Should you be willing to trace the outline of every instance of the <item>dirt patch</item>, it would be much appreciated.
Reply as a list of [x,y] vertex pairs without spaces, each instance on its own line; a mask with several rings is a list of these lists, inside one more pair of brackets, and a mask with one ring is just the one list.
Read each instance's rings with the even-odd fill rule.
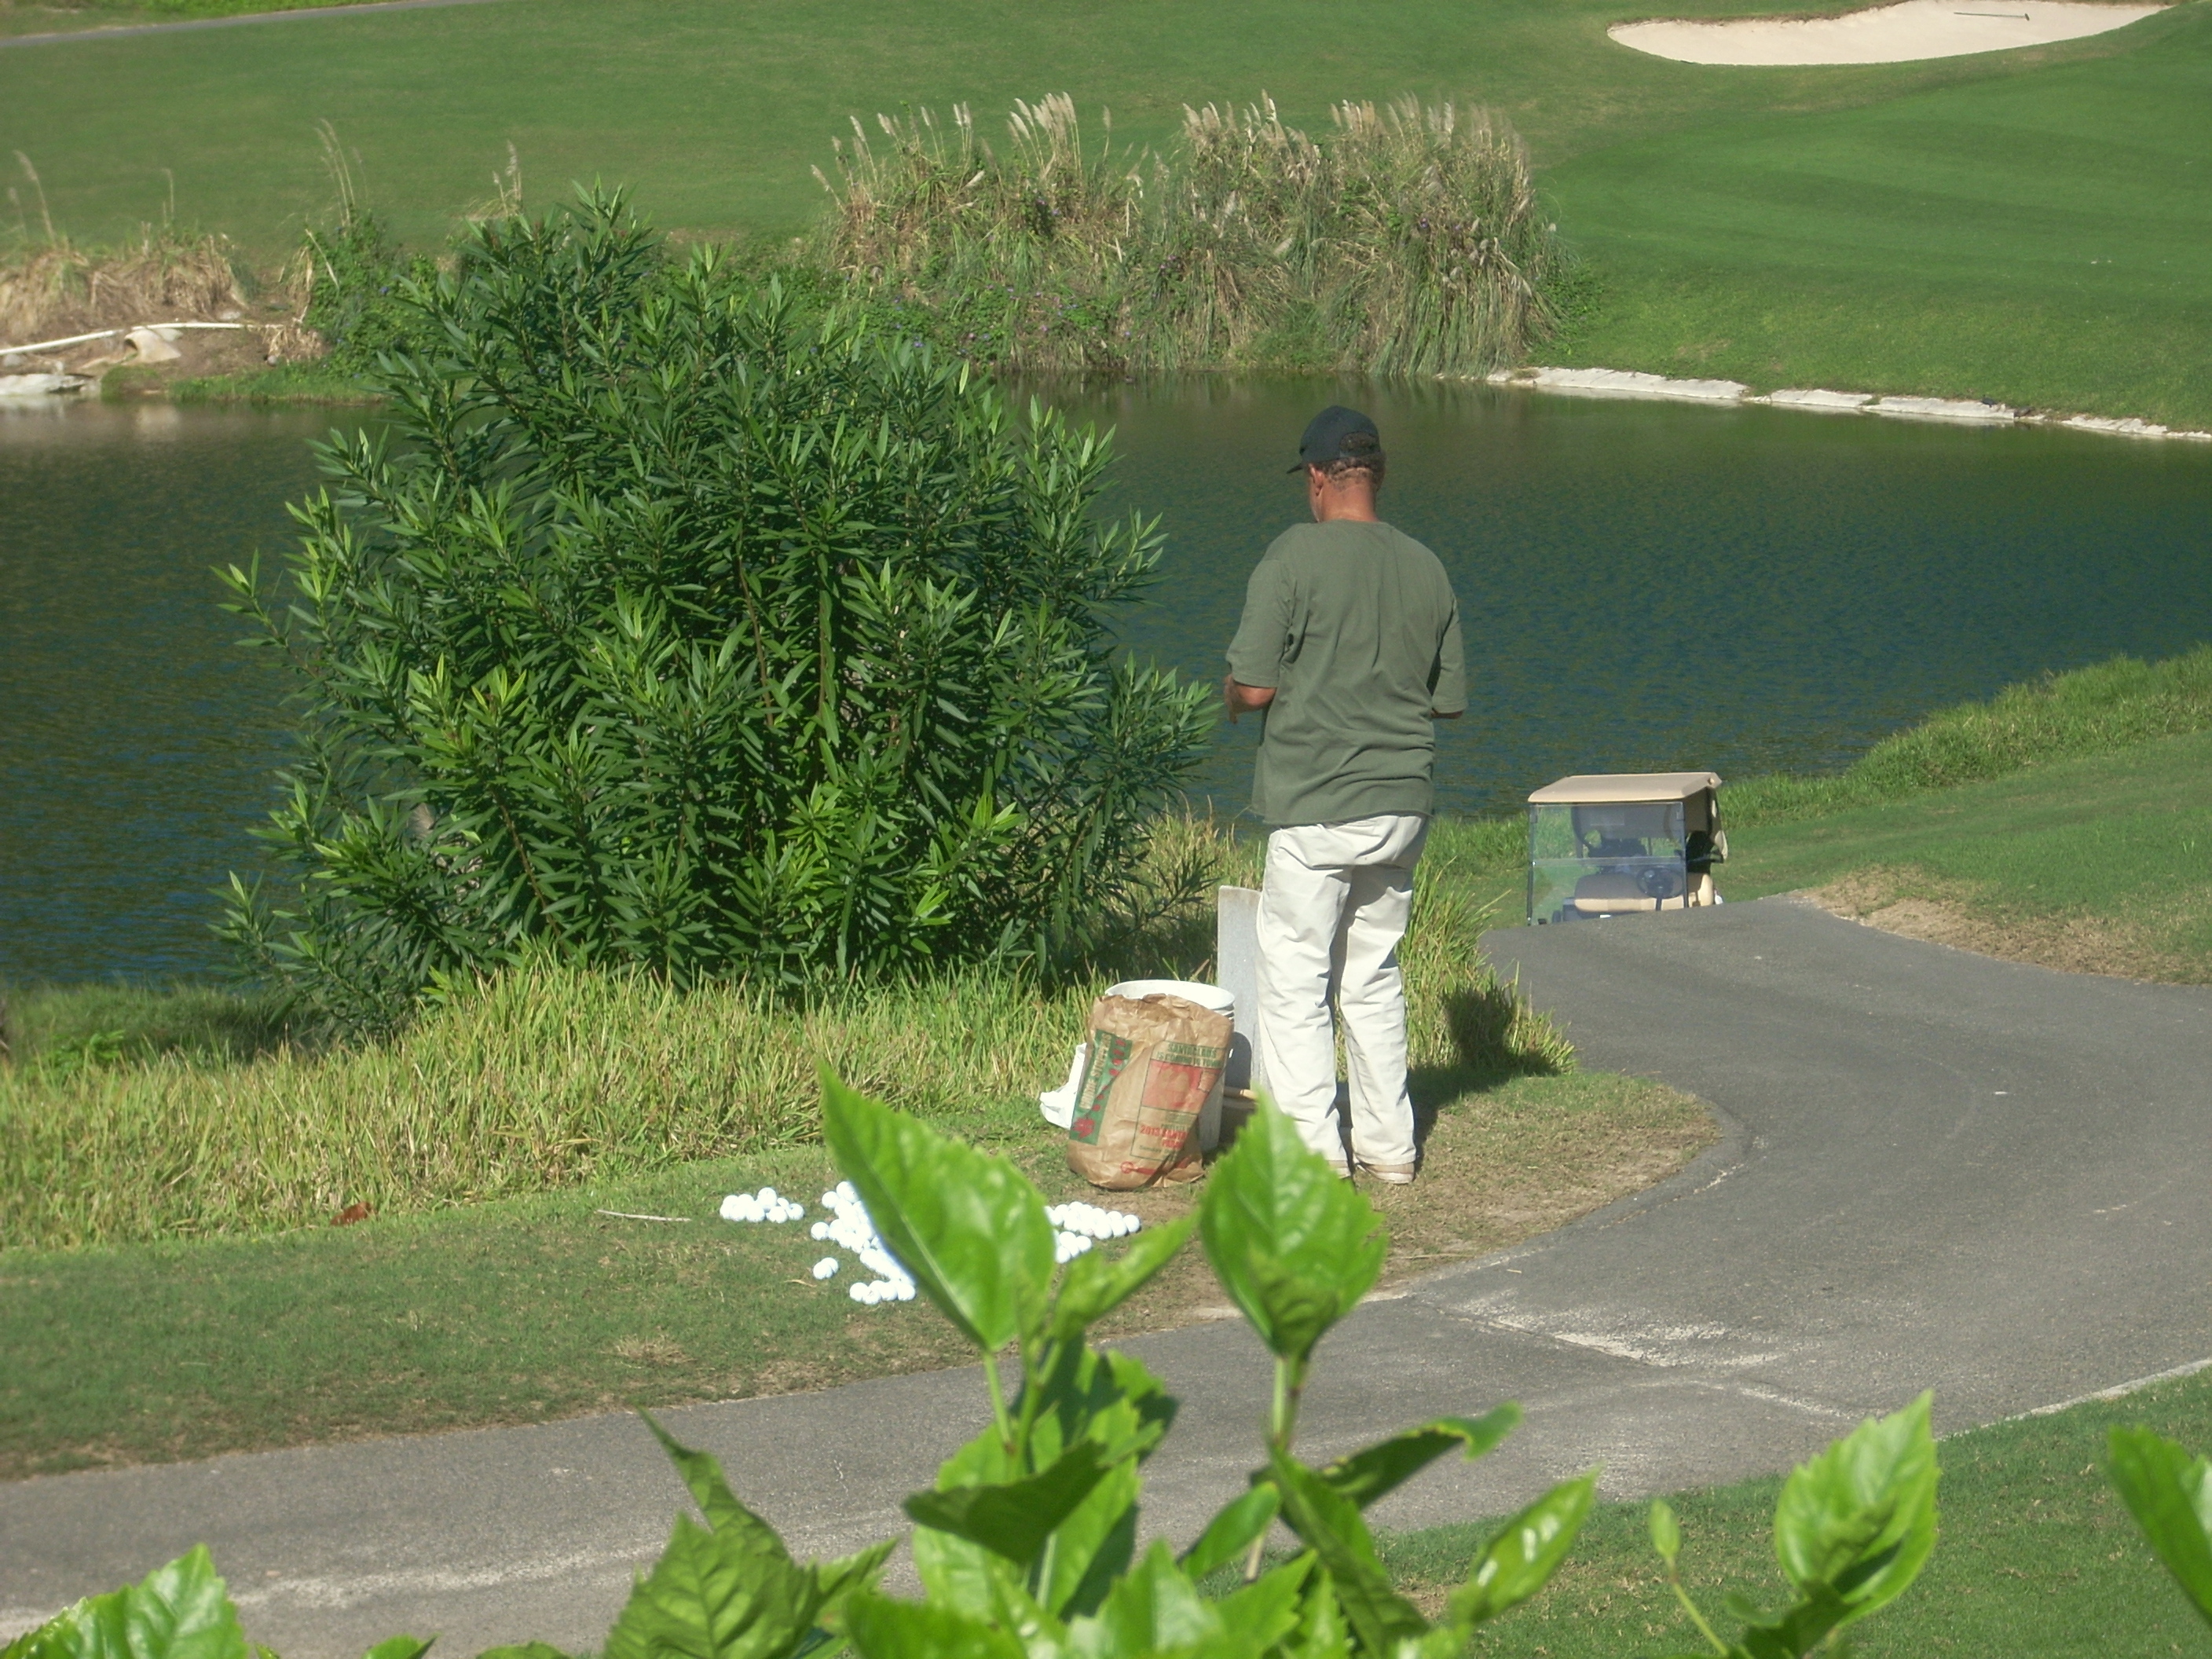
[[2092,915],[2028,916],[1994,910],[1981,903],[1972,884],[1938,879],[1911,866],[1857,872],[1803,896],[1837,915],[1891,933],[1992,957],[2073,972],[2166,982],[2193,977],[2185,959],[2158,944],[2146,927]]
[[[1364,1181],[1361,1188],[1389,1229],[1392,1246],[1382,1283],[1392,1285],[1455,1261],[1486,1255],[1578,1218],[1674,1175],[1718,1137],[1711,1113],[1694,1098],[1643,1079],[1602,1074],[1516,1079],[1451,1105],[1428,1125],[1420,1178],[1407,1188]],[[1117,1337],[1237,1316],[1195,1243],[1101,1329],[1104,1336]],[[1194,1208],[1203,1187],[1103,1195],[1071,1185],[1066,1192],[1143,1215],[1150,1225]]]
[[256,372],[267,368],[268,334],[263,329],[177,331],[167,344],[177,356],[157,362],[144,362],[125,340],[102,342],[69,371],[99,376],[100,397],[112,400],[166,396],[173,385],[181,380]]

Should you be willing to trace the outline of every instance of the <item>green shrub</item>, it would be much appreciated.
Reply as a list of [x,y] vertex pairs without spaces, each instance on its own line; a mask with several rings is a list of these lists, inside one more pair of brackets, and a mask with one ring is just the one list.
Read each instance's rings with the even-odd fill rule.
[[422,254],[409,255],[389,239],[374,212],[348,202],[336,226],[307,234],[301,255],[301,272],[309,294],[301,322],[330,345],[328,355],[318,365],[326,372],[355,381],[372,377],[385,354],[422,349],[433,342],[424,313],[407,299],[410,285],[435,280],[436,263]]
[[1541,218],[1522,143],[1499,118],[1445,103],[1342,104],[1332,110],[1333,131],[1320,141],[1284,124],[1271,100],[1240,110],[1188,110],[1179,143],[1166,155],[1138,155],[1085,141],[1072,99],[1058,94],[1015,107],[1003,154],[980,139],[964,106],[947,130],[927,111],[902,120],[879,115],[880,142],[855,122],[853,143],[838,146],[838,175],[813,256],[893,325],[981,360],[1028,370],[1129,372],[1247,366],[1385,374],[1476,373],[1518,358],[1553,320],[1547,286],[1562,268],[1552,227]]
[[1092,514],[1110,451],[1035,407],[1021,424],[979,376],[844,319],[800,324],[781,292],[728,277],[710,250],[678,266],[620,202],[593,197],[569,215],[476,227],[454,273],[405,285],[441,345],[386,359],[392,428],[325,448],[337,484],[294,509],[304,530],[283,596],[234,567],[235,606],[293,671],[302,751],[265,835],[292,887],[268,902],[236,882],[229,935],[319,1008],[351,1026],[391,1029],[437,976],[489,971],[540,939],[563,959],[792,986],[982,960],[1058,961],[1144,913],[1157,897],[1139,877],[1148,836],[1208,730],[1204,692],[1117,653],[1114,618],[1152,580],[1161,538],[1141,517],[1102,525]]

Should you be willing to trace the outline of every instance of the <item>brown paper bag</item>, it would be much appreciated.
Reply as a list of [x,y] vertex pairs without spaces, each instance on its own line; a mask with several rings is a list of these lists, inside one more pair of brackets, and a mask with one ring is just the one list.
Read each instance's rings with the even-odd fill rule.
[[1203,1174],[1198,1134],[1200,1115],[1225,1061],[1232,1029],[1231,1018],[1171,994],[1158,994],[1137,1000],[1119,996],[1101,997],[1091,1010],[1089,1050],[1068,1132],[1067,1155],[1071,1169],[1093,1185],[1108,1190],[1132,1190],[1158,1181],[1186,1182]]

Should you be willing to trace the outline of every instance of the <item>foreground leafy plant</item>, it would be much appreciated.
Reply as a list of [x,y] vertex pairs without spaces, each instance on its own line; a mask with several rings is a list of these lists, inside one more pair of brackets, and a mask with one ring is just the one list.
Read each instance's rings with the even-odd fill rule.
[[2179,1444],[2144,1428],[2114,1427],[2110,1435],[2109,1476],[2151,1547],[2200,1615],[2212,1625],[2212,1462],[2202,1456],[2192,1458]]
[[[875,1588],[890,1541],[837,1561],[802,1565],[732,1493],[714,1459],[680,1446],[653,1424],[705,1520],[679,1517],[666,1552],[635,1589],[604,1649],[608,1659],[795,1659],[843,1641],[862,1659],[1137,1659],[1172,1654],[1194,1659],[1452,1659],[1478,1629],[1537,1593],[1564,1561],[1595,1499],[1595,1472],[1558,1485],[1509,1521],[1480,1549],[1434,1621],[1396,1591],[1363,1513],[1443,1455],[1482,1455],[1516,1425],[1516,1407],[1428,1423],[1317,1468],[1294,1452],[1297,1394],[1316,1344],[1371,1286],[1382,1262],[1382,1231],[1364,1200],[1301,1144],[1288,1120],[1263,1106],[1215,1170],[1196,1218],[1139,1236],[1118,1258],[1091,1251],[1056,1272],[1042,1195],[1010,1165],[851,1091],[823,1073],[826,1135],[879,1231],[933,1303],[977,1346],[990,1394],[992,1422],[906,1503],[923,1600],[891,1599]],[[1176,1404],[1138,1359],[1091,1345],[1089,1329],[1168,1263],[1196,1230],[1218,1273],[1277,1358],[1277,1387],[1261,1467],[1179,1558],[1164,1540],[1138,1550],[1142,1467],[1172,1426]],[[1777,1548],[1800,1600],[1776,1618],[1747,1610],[1743,1640],[1714,1646],[1727,1659],[1793,1659],[1905,1590],[1933,1542],[1936,1467],[1926,1398],[1896,1416],[1869,1424],[1793,1474],[1777,1511]],[[203,1551],[130,1589],[84,1603],[0,1653],[3,1659],[246,1659],[242,1635]],[[1258,1547],[1279,1521],[1297,1540],[1297,1551],[1266,1571]],[[1663,1504],[1652,1527],[1671,1574],[1680,1540]],[[1216,1600],[1200,1582],[1242,1559],[1245,1582]],[[370,1659],[418,1659],[425,1644],[403,1637],[374,1650]],[[1020,1386],[1010,1398],[998,1362],[1006,1348],[1019,1354]],[[501,1659],[562,1659],[536,1644],[495,1650]]]
[[1905,1411],[1869,1423],[1790,1474],[1778,1504],[1774,1529],[1776,1555],[1798,1599],[1778,1613],[1768,1614],[1741,1596],[1730,1595],[1728,1607],[1745,1626],[1737,1643],[1723,1643],[1681,1583],[1678,1566],[1681,1534],[1673,1510],[1662,1501],[1653,1504],[1650,1519],[1650,1539],[1666,1566],[1668,1583],[1689,1618],[1720,1659],[1794,1659],[1891,1601],[1912,1583],[1932,1551],[1936,1537],[1937,1464],[1930,1420],[1932,1395],[1924,1394]]

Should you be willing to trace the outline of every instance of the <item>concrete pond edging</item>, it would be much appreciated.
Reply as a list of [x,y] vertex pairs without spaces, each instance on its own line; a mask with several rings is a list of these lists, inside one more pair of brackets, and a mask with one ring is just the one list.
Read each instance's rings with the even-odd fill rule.
[[2129,438],[2212,442],[2212,431],[2176,428],[2134,417],[2118,418],[2014,407],[1984,400],[1893,395],[1814,388],[1786,388],[1759,395],[1744,383],[1722,379],[1674,378],[1639,371],[1531,366],[1496,371],[1486,377],[1488,384],[1510,388],[1585,396],[1767,406],[1837,414],[1868,414],[1893,418],[1985,425],[2035,424]]

